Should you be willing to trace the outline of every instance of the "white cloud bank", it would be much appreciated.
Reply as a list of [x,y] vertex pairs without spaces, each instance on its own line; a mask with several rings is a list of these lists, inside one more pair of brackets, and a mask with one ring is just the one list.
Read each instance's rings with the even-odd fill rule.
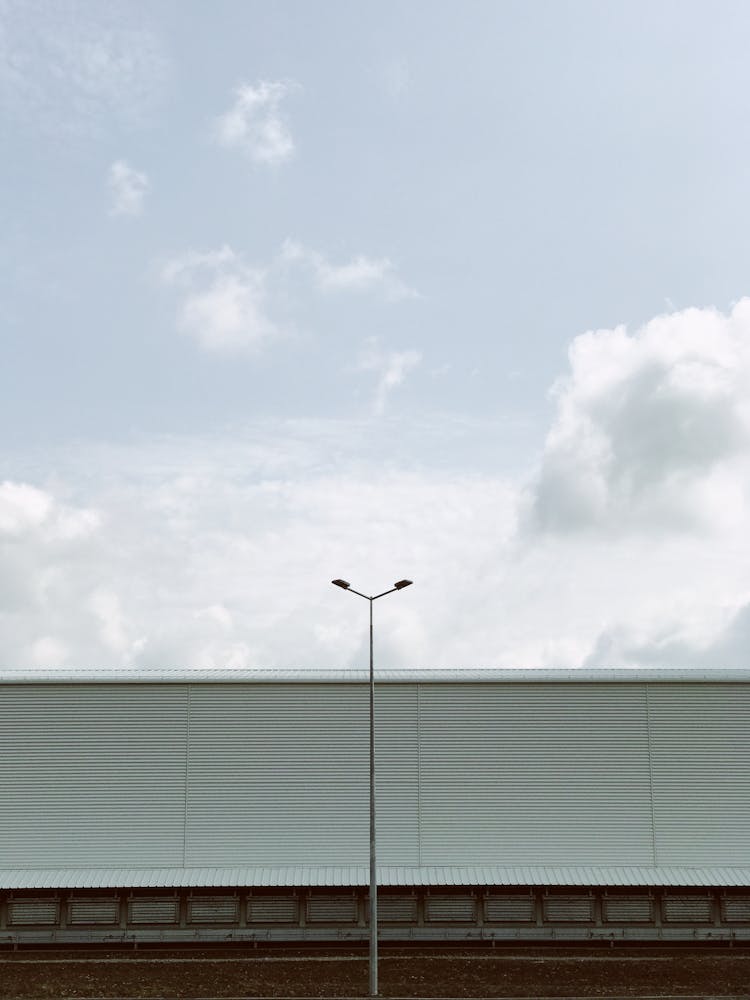
[[[621,329],[585,334],[572,344],[570,373],[556,388],[557,410],[537,473],[521,479],[426,461],[418,430],[382,418],[364,426],[326,423],[260,425],[227,438],[175,439],[78,456],[54,489],[17,481],[0,488],[0,616],[6,664],[21,666],[345,666],[366,664],[366,613],[328,582],[340,576],[373,590],[406,575],[416,585],[378,605],[376,655],[380,666],[494,666],[666,665],[745,666],[750,612],[750,442],[747,435],[750,303],[745,299],[727,316],[713,310],[692,310],[658,318],[631,335]],[[459,452],[455,424],[434,419],[429,434],[450,436]],[[98,483],[90,470],[107,469]]]
[[110,166],[107,176],[107,183],[111,199],[110,214],[116,216],[137,216],[142,214],[144,201],[150,187],[150,183],[146,174],[133,168],[123,160],[117,160]]
[[244,84],[238,87],[234,93],[234,101],[230,108],[216,120],[215,129],[217,141],[226,148],[239,150],[253,161],[265,165],[274,166],[285,162],[292,157],[295,147],[293,138],[281,111],[281,102],[299,87],[295,84],[283,81],[267,81],[263,80],[254,85]]

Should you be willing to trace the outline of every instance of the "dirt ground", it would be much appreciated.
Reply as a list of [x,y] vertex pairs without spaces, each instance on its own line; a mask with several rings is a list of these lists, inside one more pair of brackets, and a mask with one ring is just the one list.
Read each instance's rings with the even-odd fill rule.
[[[524,952],[484,951],[463,954],[382,950],[379,963],[380,994],[384,997],[527,998],[671,996],[742,997],[750,1000],[750,951],[729,950],[634,952]],[[148,998],[269,997],[355,997],[368,995],[368,967],[366,953],[301,955],[237,951],[229,953],[149,953],[107,954],[0,952],[0,1000],[75,997]]]

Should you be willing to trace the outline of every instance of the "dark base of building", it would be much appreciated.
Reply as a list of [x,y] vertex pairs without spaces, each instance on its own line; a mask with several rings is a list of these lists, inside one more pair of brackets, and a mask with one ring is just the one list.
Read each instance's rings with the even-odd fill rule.
[[[381,889],[378,895],[379,939],[384,943],[463,942],[467,944],[622,943],[750,943],[750,890],[723,889],[633,888],[460,887],[420,888]],[[235,889],[217,888],[168,890],[128,889],[87,891],[31,890],[0,893],[0,947],[9,948],[38,945],[109,945],[113,947],[148,945],[238,944],[356,945],[369,939],[367,888],[299,889]]]

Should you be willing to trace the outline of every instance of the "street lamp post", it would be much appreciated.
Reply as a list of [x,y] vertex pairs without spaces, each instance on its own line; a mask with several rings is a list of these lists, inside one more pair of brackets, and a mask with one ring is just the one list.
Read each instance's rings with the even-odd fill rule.
[[336,579],[331,583],[369,601],[369,765],[370,773],[369,784],[370,858],[369,913],[370,931],[369,973],[369,996],[374,997],[378,996],[377,919],[376,834],[375,815],[375,736],[374,713],[374,673],[373,650],[373,601],[410,585],[412,581],[403,579],[395,583],[393,587],[377,595],[369,596],[353,589],[347,581]]

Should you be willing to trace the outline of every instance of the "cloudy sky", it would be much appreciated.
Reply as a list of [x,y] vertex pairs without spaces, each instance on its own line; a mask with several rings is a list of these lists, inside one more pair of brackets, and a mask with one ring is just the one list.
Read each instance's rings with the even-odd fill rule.
[[750,629],[750,301],[750,9],[744,0],[588,2],[584,0],[362,0],[87,2],[83,0],[0,0],[0,337],[0,635],[7,668],[366,666],[366,604],[329,585],[338,576],[373,594],[406,575],[416,586],[376,604],[377,656],[381,666],[746,666]]

